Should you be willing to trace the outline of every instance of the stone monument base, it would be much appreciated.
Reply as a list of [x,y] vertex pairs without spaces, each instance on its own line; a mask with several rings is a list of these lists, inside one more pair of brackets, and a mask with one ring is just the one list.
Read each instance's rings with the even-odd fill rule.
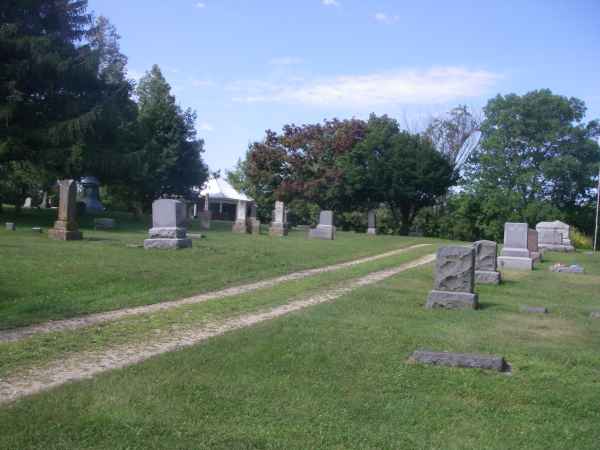
[[287,226],[283,225],[282,223],[278,223],[272,222],[269,228],[269,235],[272,236],[276,236],[280,237],[287,236],[288,234],[288,230]]
[[539,244],[539,249],[542,250],[561,252],[571,252],[575,251],[575,249],[572,245],[550,244]]
[[52,239],[69,241],[70,240],[80,240],[83,238],[83,234],[78,230],[70,230],[53,228],[48,230],[48,237]]
[[528,249],[524,248],[523,249],[519,248],[514,248],[504,247],[502,250],[501,255],[507,257],[512,257],[529,258],[530,256],[530,252]]
[[491,271],[475,270],[475,282],[478,284],[500,284],[501,280],[501,276],[500,272],[495,271]]
[[498,259],[498,264],[499,268],[507,270],[514,270],[529,271],[533,270],[533,258],[523,257],[500,256]]
[[192,247],[192,243],[191,239],[187,238],[153,238],[144,240],[144,249],[176,249],[187,248]]
[[248,231],[248,225],[246,221],[244,220],[236,220],[233,225],[232,230],[235,233],[246,234]]
[[478,295],[473,293],[432,290],[429,295],[425,307],[428,308],[463,309],[467,308],[470,309],[477,309],[479,306],[478,299]]
[[160,238],[173,239],[182,239],[186,237],[187,232],[186,228],[180,227],[154,227],[149,230],[149,235],[150,239]]
[[310,239],[335,240],[335,233],[336,229],[334,226],[326,225],[318,225],[318,226],[309,230],[308,238]]
[[376,235],[377,233],[377,232],[376,228],[368,228],[367,231],[367,235]]

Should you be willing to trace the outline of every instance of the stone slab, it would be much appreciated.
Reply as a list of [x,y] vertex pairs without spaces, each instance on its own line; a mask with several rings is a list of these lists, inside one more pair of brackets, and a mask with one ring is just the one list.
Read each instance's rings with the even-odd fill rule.
[[435,352],[423,350],[417,350],[410,356],[409,361],[424,364],[463,368],[473,368],[498,371],[499,372],[510,372],[510,366],[502,356],[477,354],[442,352]]
[[475,241],[473,245],[475,250],[475,270],[486,271],[497,271],[497,242],[486,240]]
[[600,319],[600,311],[592,311],[590,314],[590,318],[593,319]]
[[69,241],[72,240],[80,240],[83,238],[83,234],[78,230],[70,230],[51,228],[53,229],[48,230],[48,237],[52,239]]
[[475,280],[476,284],[500,284],[501,280],[501,276],[500,272],[496,271],[485,271],[475,270]]
[[477,309],[479,306],[478,299],[478,295],[474,293],[462,292],[452,292],[448,291],[432,290],[429,294],[425,307],[430,309],[434,308],[457,309]]
[[170,228],[185,227],[187,215],[187,209],[185,204],[181,201],[173,199],[159,199],[153,202],[152,207],[153,228]]
[[571,252],[575,251],[575,249],[572,245],[552,244],[546,244],[544,243],[539,245],[539,248],[545,250],[549,251],[562,252]]
[[498,266],[500,270],[506,270],[529,271],[533,271],[533,261],[531,258],[517,257],[504,256],[500,256],[498,259]]
[[508,248],[527,249],[528,227],[527,223],[516,223],[506,222],[504,229],[504,247]]
[[319,225],[332,226],[334,225],[334,216],[333,211],[329,210],[323,210],[325,211],[320,211],[319,224]]
[[436,255],[436,260],[434,286],[434,291],[449,291],[465,293],[473,293],[474,285],[475,251],[473,247],[455,246],[448,246],[439,248]]
[[15,223],[10,222],[6,222],[5,225],[6,230],[12,231],[16,231],[16,227]]
[[368,228],[367,230],[367,234],[370,235],[377,235],[377,229],[375,228]]
[[114,219],[110,218],[98,218],[94,219],[94,225],[96,230],[101,230],[114,229],[116,226],[116,222]]
[[522,312],[531,313],[543,314],[547,314],[549,312],[547,308],[545,307],[522,306],[521,309]]
[[369,210],[368,213],[368,228],[371,229],[376,229],[376,214],[375,210]]
[[308,235],[309,239],[333,240],[335,239],[335,227],[332,226],[322,225],[321,224],[316,227],[309,230],[309,234]]
[[210,229],[212,215],[210,211],[202,211],[198,213],[198,217],[200,222],[200,226],[201,228],[206,230]]
[[180,239],[176,239],[159,238],[155,239],[148,239],[144,240],[144,249],[179,249],[192,247],[192,240],[188,238]]
[[31,230],[36,233],[42,233],[43,231],[44,230],[40,227],[32,227]]
[[152,239],[158,238],[177,239],[181,239],[186,237],[187,230],[182,227],[154,227],[149,230],[149,238]]

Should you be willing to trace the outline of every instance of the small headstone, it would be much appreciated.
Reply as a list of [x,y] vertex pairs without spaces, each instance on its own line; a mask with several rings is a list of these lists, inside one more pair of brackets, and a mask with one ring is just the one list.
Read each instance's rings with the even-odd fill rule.
[[175,249],[191,247],[193,242],[187,236],[187,231],[185,227],[186,215],[186,205],[182,201],[171,199],[160,199],[153,202],[152,209],[153,226],[149,231],[149,239],[144,240],[144,248],[149,249],[153,248],[162,249]]
[[200,226],[202,229],[206,230],[210,229],[211,223],[211,219],[212,215],[210,210],[199,211],[198,215]]
[[247,201],[238,201],[236,211],[236,219],[231,230],[235,233],[244,234],[248,233],[248,229],[247,212]]
[[558,221],[546,222],[541,222],[536,225],[536,229],[539,234],[539,248],[551,251],[561,251],[568,252],[575,251],[570,239],[570,227],[569,225],[557,220]]
[[501,274],[497,270],[497,243],[493,241],[483,240],[474,242],[475,256],[475,282],[482,284],[499,284],[501,280]]
[[27,197],[24,202],[23,207],[23,208],[30,209],[32,206],[32,199],[31,197]]
[[32,227],[32,231],[38,233],[42,233],[43,231],[41,227]]
[[333,224],[334,224],[334,215],[333,211],[327,210],[320,212],[319,223],[316,227],[309,230],[308,238],[312,239],[335,240],[336,228]]
[[376,221],[376,211],[374,210],[369,210],[368,213],[368,223],[367,234],[371,235],[375,235],[377,234]]
[[6,222],[5,225],[6,230],[12,231],[16,231],[16,227],[15,223],[10,222]]
[[98,218],[94,219],[94,225],[96,230],[103,230],[114,229],[116,225],[116,223],[114,219],[110,218]]
[[594,311],[590,313],[590,318],[593,319],[600,319],[600,311]]
[[48,231],[48,236],[53,239],[60,240],[78,240],[82,239],[82,234],[79,230],[76,220],[77,210],[76,198],[77,192],[77,185],[75,180],[59,180],[59,197],[58,220],[54,222],[54,227]]
[[542,314],[546,314],[550,311],[545,307],[522,306],[521,309],[522,312],[533,313]]
[[492,370],[500,372],[511,372],[511,367],[502,356],[477,354],[445,352],[436,352],[419,350],[414,352],[409,359],[409,362],[433,365],[437,365],[462,368],[475,368],[488,370]]
[[553,272],[566,273],[584,273],[585,271],[583,267],[577,264],[573,264],[568,266],[561,263],[556,263],[549,268],[549,270]]
[[533,229],[528,229],[527,247],[530,253],[531,258],[534,262],[540,262],[542,258],[542,255],[539,248],[538,241],[539,237],[537,231]]
[[280,201],[275,201],[275,207],[272,214],[273,219],[270,225],[269,230],[269,235],[274,236],[287,236],[288,232],[287,213],[284,202]]
[[504,244],[501,255],[498,259],[498,263],[501,269],[518,270],[525,270],[529,271],[533,269],[533,261],[528,246],[528,225],[525,223],[512,223],[506,222],[504,232]]
[[474,292],[475,262],[475,251],[473,247],[451,246],[439,248],[437,252],[435,272],[434,288],[429,295],[425,307],[428,308],[445,308],[450,309],[467,308],[478,309],[478,296]]

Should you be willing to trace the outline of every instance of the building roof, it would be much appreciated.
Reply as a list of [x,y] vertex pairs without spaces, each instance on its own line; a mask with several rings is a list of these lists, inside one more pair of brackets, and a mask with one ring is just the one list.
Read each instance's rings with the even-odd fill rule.
[[251,202],[254,200],[233,188],[233,186],[223,178],[215,178],[211,176],[202,188],[200,192],[200,196],[206,196],[208,193],[209,199],[219,200],[242,201]]

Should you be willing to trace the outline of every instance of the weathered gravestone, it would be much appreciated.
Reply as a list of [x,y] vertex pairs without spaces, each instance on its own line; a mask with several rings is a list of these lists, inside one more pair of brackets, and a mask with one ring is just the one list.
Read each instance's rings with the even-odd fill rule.
[[5,225],[6,230],[12,231],[16,231],[16,227],[15,223],[10,222],[6,222]]
[[149,239],[144,240],[144,248],[149,249],[177,249],[191,247],[192,243],[191,239],[187,238],[187,231],[185,227],[186,219],[186,205],[182,201],[171,199],[159,199],[154,202],[152,206],[152,212],[153,226],[149,231]]
[[538,314],[546,314],[549,312],[547,308],[542,306],[523,306],[520,308],[522,312]]
[[269,228],[269,234],[272,236],[287,236],[288,232],[287,213],[284,202],[280,201],[275,201],[275,207],[272,213],[272,221]]
[[198,213],[198,216],[201,228],[206,230],[210,229],[212,215],[210,210],[203,210]]
[[60,240],[78,240],[82,239],[82,233],[79,231],[76,219],[76,206],[77,185],[75,180],[59,180],[59,197],[58,220],[54,222],[54,227],[48,231],[48,236],[53,239]]
[[376,211],[374,210],[369,210],[368,213],[368,225],[367,234],[371,235],[375,235],[377,234],[376,221]]
[[257,207],[255,203],[251,204],[250,216],[249,220],[251,233],[254,234],[260,234],[260,227],[261,223],[259,219],[258,221],[257,214]]
[[501,274],[497,270],[497,243],[493,241],[483,240],[474,242],[475,256],[475,282],[482,284],[499,284],[501,280]]
[[422,350],[418,350],[413,353],[409,359],[409,363],[415,363],[464,368],[476,368],[490,370],[494,370],[500,372],[511,372],[511,367],[502,356],[492,355],[475,354],[444,352],[437,352]]
[[315,228],[310,229],[308,237],[311,239],[334,240],[335,238],[336,229],[334,225],[334,215],[333,211],[328,210],[320,212],[319,223]]
[[244,234],[248,233],[247,208],[247,201],[238,201],[236,211],[236,219],[231,230],[236,233]]
[[536,229],[539,234],[539,248],[551,251],[562,251],[566,252],[575,251],[570,239],[570,226],[560,221],[554,221],[552,222],[541,222],[536,225]]
[[600,319],[600,311],[592,311],[590,314],[590,318],[593,319]]
[[474,309],[478,308],[478,296],[474,292],[475,262],[475,250],[473,247],[451,246],[439,248],[437,252],[435,271],[434,289],[430,292],[426,304],[426,308],[446,308],[451,309],[466,308],[470,308]]
[[539,248],[538,242],[539,236],[537,231],[533,229],[528,229],[528,234],[527,247],[530,252],[531,257],[534,262],[540,262],[542,258],[542,254]]
[[105,230],[114,229],[116,225],[116,223],[114,219],[110,218],[98,218],[94,219],[94,225],[96,230]]
[[525,223],[510,223],[506,222],[504,230],[504,244],[501,255],[498,259],[498,264],[501,269],[518,270],[533,270],[533,263],[528,246],[528,225]]

